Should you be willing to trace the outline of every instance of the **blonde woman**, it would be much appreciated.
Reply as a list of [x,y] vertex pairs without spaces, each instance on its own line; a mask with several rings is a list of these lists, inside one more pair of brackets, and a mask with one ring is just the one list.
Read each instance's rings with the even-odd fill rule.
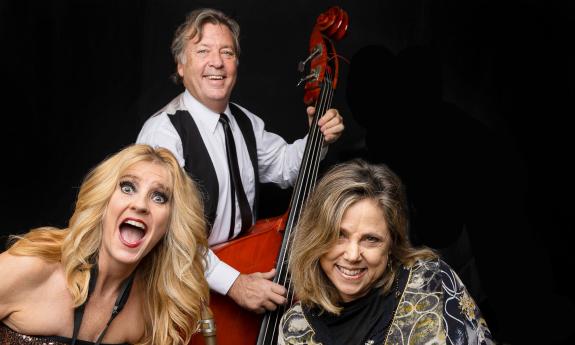
[[429,248],[414,248],[409,241],[405,196],[400,179],[384,165],[371,165],[359,159],[333,167],[321,180],[309,199],[295,234],[290,259],[292,282],[299,301],[284,314],[279,328],[279,344],[493,344],[490,332],[475,303],[455,273]]
[[202,300],[207,300],[208,288],[204,276],[204,262],[207,244],[201,202],[193,182],[181,168],[172,154],[166,149],[155,149],[147,145],[132,145],[105,160],[88,174],[80,189],[74,213],[65,229],[46,227],[35,229],[23,236],[14,238],[14,243],[0,258],[0,344],[186,344],[195,330],[201,312]]

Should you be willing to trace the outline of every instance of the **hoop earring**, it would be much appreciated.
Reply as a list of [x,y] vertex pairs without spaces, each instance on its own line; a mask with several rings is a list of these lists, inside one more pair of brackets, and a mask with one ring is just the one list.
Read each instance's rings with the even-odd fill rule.
[[391,255],[388,255],[387,266],[388,270],[391,272],[393,272],[392,257]]

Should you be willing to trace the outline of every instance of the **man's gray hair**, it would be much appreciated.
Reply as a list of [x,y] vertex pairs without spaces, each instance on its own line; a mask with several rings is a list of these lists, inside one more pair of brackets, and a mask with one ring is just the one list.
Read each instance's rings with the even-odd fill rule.
[[228,27],[232,34],[234,42],[234,49],[237,57],[239,58],[240,52],[239,38],[240,30],[239,24],[233,19],[229,17],[221,11],[209,8],[201,8],[193,11],[188,14],[185,21],[176,30],[171,46],[171,51],[176,64],[181,63],[185,63],[185,49],[188,41],[197,37],[198,35],[198,40],[202,40],[202,32],[204,24],[211,23],[215,25],[222,24]]

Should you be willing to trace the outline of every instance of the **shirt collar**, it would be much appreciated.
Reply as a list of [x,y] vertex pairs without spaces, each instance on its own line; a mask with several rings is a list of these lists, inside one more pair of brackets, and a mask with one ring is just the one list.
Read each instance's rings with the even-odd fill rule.
[[[185,107],[190,113],[195,121],[202,123],[199,125],[203,127],[209,129],[212,134],[216,132],[219,121],[220,114],[212,111],[192,96],[186,88],[184,95],[184,103]],[[228,104],[224,112],[230,120],[230,126],[234,127],[232,123],[233,123],[230,109]]]

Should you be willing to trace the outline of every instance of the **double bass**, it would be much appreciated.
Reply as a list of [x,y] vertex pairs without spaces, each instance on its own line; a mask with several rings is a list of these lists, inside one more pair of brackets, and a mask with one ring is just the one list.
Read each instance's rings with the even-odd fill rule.
[[339,57],[335,51],[334,42],[342,39],[346,33],[349,21],[348,15],[341,7],[334,6],[318,16],[310,37],[308,58],[301,62],[298,67],[301,73],[305,71],[305,67],[309,64],[309,73],[298,82],[298,86],[305,82],[304,104],[315,105],[316,111],[311,123],[303,158],[287,212],[281,216],[257,221],[244,235],[234,240],[211,247],[215,254],[222,260],[244,274],[269,271],[275,265],[276,273],[273,281],[287,288],[287,304],[278,307],[275,311],[259,315],[244,309],[228,297],[213,293],[210,297],[210,306],[215,322],[214,326],[210,315],[206,316],[200,327],[203,331],[206,340],[197,335],[192,338],[191,344],[198,345],[203,343],[225,345],[237,344],[258,345],[271,345],[277,343],[279,321],[287,308],[293,303],[295,298],[288,268],[288,260],[291,244],[292,234],[299,219],[304,203],[314,186],[317,178],[323,141],[323,136],[317,123],[319,119],[331,106],[338,80],[339,68]]

